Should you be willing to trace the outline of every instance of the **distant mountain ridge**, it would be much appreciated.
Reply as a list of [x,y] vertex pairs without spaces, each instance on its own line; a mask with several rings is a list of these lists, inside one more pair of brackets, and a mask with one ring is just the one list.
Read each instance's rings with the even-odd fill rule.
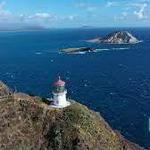
[[13,31],[28,30],[41,30],[48,29],[44,27],[39,25],[35,25],[21,24],[10,23],[8,24],[2,24],[1,22],[0,27],[0,31]]

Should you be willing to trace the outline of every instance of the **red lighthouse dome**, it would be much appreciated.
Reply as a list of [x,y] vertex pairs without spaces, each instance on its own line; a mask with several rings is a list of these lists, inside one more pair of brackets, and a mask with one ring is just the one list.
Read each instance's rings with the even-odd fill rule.
[[60,75],[58,79],[55,83],[54,81],[54,86],[65,86],[65,82],[64,81],[60,79]]

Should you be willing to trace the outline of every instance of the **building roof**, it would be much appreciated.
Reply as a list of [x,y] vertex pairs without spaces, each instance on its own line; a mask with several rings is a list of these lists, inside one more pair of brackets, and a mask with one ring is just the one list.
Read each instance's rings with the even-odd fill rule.
[[54,82],[55,87],[56,86],[64,86],[65,84],[65,82],[64,81],[60,79],[60,76],[56,82]]

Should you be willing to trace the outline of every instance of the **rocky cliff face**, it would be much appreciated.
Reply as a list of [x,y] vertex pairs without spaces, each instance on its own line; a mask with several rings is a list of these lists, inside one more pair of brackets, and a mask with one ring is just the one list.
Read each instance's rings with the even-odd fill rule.
[[139,42],[139,40],[130,33],[127,31],[117,31],[119,32],[114,32],[109,34],[102,38],[97,38],[89,40],[86,41],[93,43],[98,43],[113,44],[134,44]]
[[96,113],[90,110],[86,107],[78,103],[72,101],[72,105],[63,109],[55,109],[42,102],[42,99],[38,97],[32,97],[28,95],[21,93],[15,93],[9,92],[8,87],[3,85],[0,91],[6,91],[11,94],[7,94],[7,98],[1,99],[0,104],[0,150],[142,150],[142,148],[137,145],[126,140],[117,132],[112,130],[110,126],[106,123],[102,117]]
[[6,98],[10,95],[12,94],[11,90],[3,83],[0,81],[0,99],[2,99]]

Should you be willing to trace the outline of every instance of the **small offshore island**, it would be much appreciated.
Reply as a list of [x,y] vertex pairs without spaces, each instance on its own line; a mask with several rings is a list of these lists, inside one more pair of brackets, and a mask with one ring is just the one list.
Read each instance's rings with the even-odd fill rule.
[[[26,95],[28,94],[12,92],[4,83],[0,82],[0,140],[0,149],[3,150],[145,150],[137,145],[125,139],[119,132],[112,129],[99,114],[89,109],[85,106],[81,104],[71,100],[66,99],[72,103],[68,106],[61,108],[51,107],[48,100],[35,96]],[[55,84],[58,88],[58,82],[60,86],[65,83],[59,81]],[[55,106],[60,106],[56,102]],[[59,86],[59,91],[62,90]]]
[[92,52],[96,49],[88,47],[79,47],[77,48],[71,48],[61,49],[60,51],[64,53],[72,53],[85,52]]
[[[127,31],[115,31],[117,32],[113,32],[109,34],[104,37],[100,38],[102,37],[95,38],[93,39],[86,40],[86,42],[97,44],[136,44],[142,41],[139,40],[130,33]],[[69,48],[61,49],[60,52],[69,54],[80,53],[91,52],[95,52],[96,49],[95,48],[87,47],[77,47],[75,48]]]
[[104,37],[100,37],[88,40],[85,41],[87,42],[101,44],[135,44],[140,42],[140,40],[139,40],[130,33],[127,31],[115,31],[117,32],[113,32],[109,34]]

